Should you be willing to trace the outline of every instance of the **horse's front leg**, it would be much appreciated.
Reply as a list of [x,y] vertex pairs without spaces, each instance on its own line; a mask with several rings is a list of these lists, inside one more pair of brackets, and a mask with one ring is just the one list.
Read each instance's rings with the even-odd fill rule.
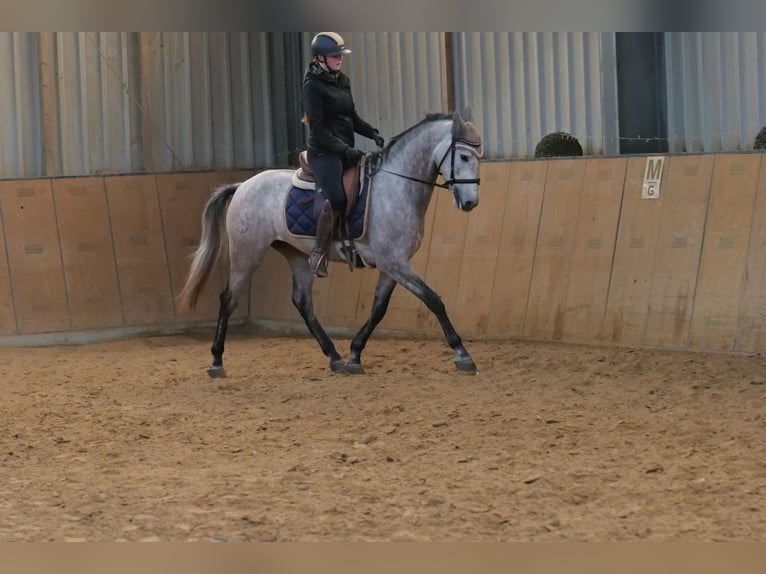
[[455,353],[454,361],[458,370],[471,374],[476,374],[477,370],[475,363],[463,345],[461,338],[453,326],[447,314],[445,306],[439,295],[432,289],[410,268],[404,269],[393,269],[388,272],[395,280],[421,300],[436,317],[443,331],[446,341]]
[[287,259],[291,267],[293,277],[292,294],[292,302],[302,317],[308,329],[318,343],[322,351],[330,360],[330,369],[334,372],[346,372],[345,364],[341,356],[337,351],[333,343],[314,314],[312,296],[313,273],[309,266],[305,255],[297,250],[290,249],[286,247],[278,249]]
[[351,374],[360,374],[364,372],[361,365],[361,354],[369,338],[386,313],[392,293],[396,285],[396,281],[384,273],[380,272],[375,292],[372,306],[369,318],[354,337],[351,343],[350,354],[350,358],[346,365],[346,370]]

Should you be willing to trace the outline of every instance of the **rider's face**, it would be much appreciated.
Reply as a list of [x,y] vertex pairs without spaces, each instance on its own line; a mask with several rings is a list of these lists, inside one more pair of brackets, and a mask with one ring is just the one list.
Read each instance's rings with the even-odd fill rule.
[[325,62],[328,70],[334,72],[339,71],[341,67],[343,58],[342,54],[337,56],[325,56]]

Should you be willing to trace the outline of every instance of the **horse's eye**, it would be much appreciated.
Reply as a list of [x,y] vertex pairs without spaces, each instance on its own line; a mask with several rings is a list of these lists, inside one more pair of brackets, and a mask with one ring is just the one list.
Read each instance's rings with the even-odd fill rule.
[[469,155],[467,154],[460,154],[460,157],[462,161],[467,162],[469,161]]

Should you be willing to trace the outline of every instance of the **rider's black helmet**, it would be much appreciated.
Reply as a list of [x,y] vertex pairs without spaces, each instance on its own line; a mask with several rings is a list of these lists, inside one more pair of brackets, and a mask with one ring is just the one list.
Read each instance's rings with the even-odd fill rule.
[[334,32],[321,32],[315,35],[311,43],[311,56],[315,57],[320,55],[325,56],[334,56],[350,54],[351,50],[347,49],[342,37],[338,34]]

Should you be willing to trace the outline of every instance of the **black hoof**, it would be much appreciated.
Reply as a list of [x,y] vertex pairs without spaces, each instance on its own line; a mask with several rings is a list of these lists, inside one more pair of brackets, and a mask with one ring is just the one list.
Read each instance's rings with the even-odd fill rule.
[[455,360],[455,364],[457,369],[462,372],[469,374],[477,374],[477,369],[475,364],[471,358],[467,358],[465,359]]
[[338,359],[330,362],[330,368],[332,372],[341,373],[347,373],[346,365],[343,360]]
[[208,374],[210,378],[226,378],[226,373],[223,366],[210,366],[207,370]]
[[353,375],[366,374],[360,363],[354,363],[350,362],[346,364],[346,370],[349,374]]

